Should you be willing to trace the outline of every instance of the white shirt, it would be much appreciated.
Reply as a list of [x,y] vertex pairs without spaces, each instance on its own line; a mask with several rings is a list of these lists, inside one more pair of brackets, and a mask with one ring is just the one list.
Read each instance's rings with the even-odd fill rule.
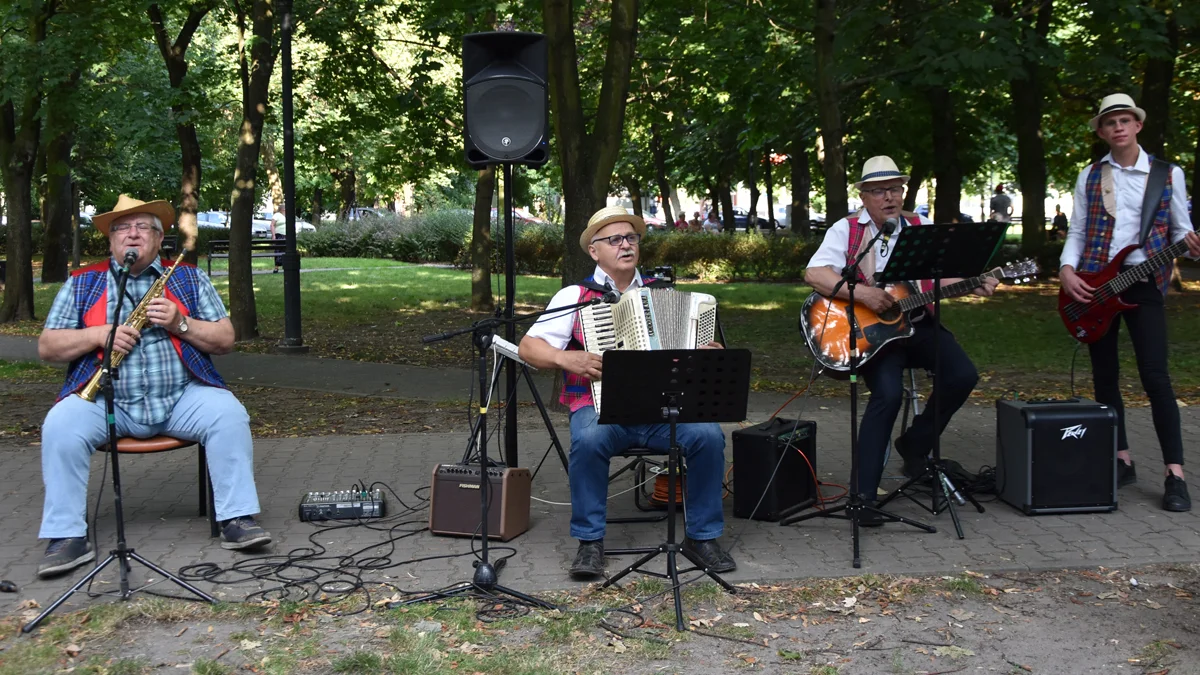
[[[526,332],[525,337],[541,338],[557,349],[565,349],[572,338],[577,310],[567,310],[558,312],[548,311],[578,303],[583,288],[579,285],[571,285],[561,289],[555,294],[547,307],[548,313],[539,318]],[[601,286],[608,285],[616,289],[616,282],[597,265],[592,276],[593,282]],[[631,289],[641,287],[643,282],[639,272],[636,271],[632,282],[626,289],[619,289],[622,293]]]
[[[850,226],[847,218],[842,218],[827,229],[825,237],[820,247],[808,263],[808,267],[828,266],[840,273],[846,262],[846,254],[848,250]],[[883,251],[883,238],[874,243],[875,272],[883,271],[897,243],[897,239],[910,224],[905,218],[901,217],[899,229],[888,238],[887,255]],[[867,226],[864,235],[864,242],[875,236],[878,230],[867,211],[863,209],[858,214],[859,222]],[[923,224],[933,224],[930,220],[918,214],[919,221]]]
[[[1109,261],[1126,246],[1137,244],[1141,235],[1141,210],[1150,167],[1149,155],[1139,147],[1138,159],[1131,167],[1122,167],[1113,161],[1111,152],[1099,161],[1111,164],[1116,207],[1116,215],[1108,256]],[[1071,222],[1060,259],[1060,267],[1068,265],[1077,268],[1086,243],[1088,202],[1086,193],[1088,177],[1092,169],[1090,164],[1080,172],[1076,182]],[[1188,214],[1185,178],[1181,167],[1171,166],[1172,195],[1169,212],[1169,238],[1172,244],[1179,241],[1193,228]],[[1126,264],[1137,264],[1146,261],[1146,254],[1139,248],[1126,258]]]

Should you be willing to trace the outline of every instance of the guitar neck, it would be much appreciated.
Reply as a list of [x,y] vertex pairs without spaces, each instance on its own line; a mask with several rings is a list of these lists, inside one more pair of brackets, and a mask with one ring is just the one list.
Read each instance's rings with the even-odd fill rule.
[[1188,251],[1186,241],[1182,240],[1149,257],[1143,262],[1119,274],[1103,285],[1101,289],[1115,294],[1119,294],[1137,282],[1149,276],[1156,270],[1162,267]]
[[[942,298],[950,298],[965,294],[983,285],[985,280],[989,278],[1001,278],[1002,270],[998,268],[981,275],[956,282],[942,287],[940,294]],[[900,300],[898,304],[901,310],[906,312],[935,301],[934,290],[924,292],[912,295]]]

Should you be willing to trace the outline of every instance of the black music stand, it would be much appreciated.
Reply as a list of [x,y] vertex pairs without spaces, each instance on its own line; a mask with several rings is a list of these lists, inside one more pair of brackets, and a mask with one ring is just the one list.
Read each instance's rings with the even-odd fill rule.
[[[904,228],[886,267],[875,274],[876,285],[915,279],[932,279],[934,310],[932,318],[935,335],[940,328],[941,279],[948,277],[971,277],[981,273],[1001,246],[1009,223],[989,222],[984,223],[942,224]],[[908,480],[879,503],[880,508],[902,494],[936,516],[949,509],[959,539],[965,538],[955,504],[965,505],[968,500],[981,514],[986,510],[967,490],[956,487],[950,479],[940,452],[939,397],[933,394],[929,407],[934,431],[932,457],[921,474]],[[933,487],[931,504],[927,506],[908,493],[909,488],[930,479]],[[940,378],[940,351],[935,344],[933,391],[937,393],[937,385]]]
[[[732,594],[736,589],[675,541],[677,473],[680,449],[676,441],[676,424],[681,423],[716,422],[739,422],[746,418],[750,371],[751,353],[744,349],[699,349],[642,351],[608,350],[603,355],[604,394],[599,423],[627,425],[668,423],[670,427],[670,443],[668,454],[667,540],[654,548],[611,550],[610,555],[645,554],[641,558],[605,582],[601,588],[607,588],[632,572],[668,579],[672,585],[677,630],[684,631],[679,574],[700,570]],[[640,569],[663,552],[667,555],[667,574]],[[679,554],[686,558],[695,566],[682,570],[677,569],[676,559]]]

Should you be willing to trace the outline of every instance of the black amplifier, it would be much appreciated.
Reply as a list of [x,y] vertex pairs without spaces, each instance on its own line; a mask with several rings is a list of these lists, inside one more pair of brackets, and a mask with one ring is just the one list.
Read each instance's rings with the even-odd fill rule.
[[308,492],[303,498],[299,507],[299,517],[301,521],[339,520],[383,517],[386,513],[384,494],[379,488],[370,491],[348,490],[325,492]]
[[815,501],[816,491],[814,476],[816,464],[816,423],[812,421],[799,421],[776,418],[758,425],[732,432],[734,513],[735,517],[770,521],[779,521],[782,512],[801,503]]
[[1117,508],[1116,478],[1117,414],[1113,408],[1085,399],[1031,401],[997,400],[996,486],[1000,499],[1028,514],[1078,512],[1110,512]]

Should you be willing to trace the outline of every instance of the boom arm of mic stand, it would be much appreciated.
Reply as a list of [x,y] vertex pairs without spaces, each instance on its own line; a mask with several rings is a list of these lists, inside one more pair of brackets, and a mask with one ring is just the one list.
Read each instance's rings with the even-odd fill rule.
[[853,262],[848,264],[842,268],[841,273],[842,279],[835,286],[830,294],[830,297],[835,297],[842,287],[846,284],[848,280],[855,277],[859,271],[861,262],[867,254],[873,252],[873,246],[883,235],[890,234],[881,229],[867,244],[858,254]]

